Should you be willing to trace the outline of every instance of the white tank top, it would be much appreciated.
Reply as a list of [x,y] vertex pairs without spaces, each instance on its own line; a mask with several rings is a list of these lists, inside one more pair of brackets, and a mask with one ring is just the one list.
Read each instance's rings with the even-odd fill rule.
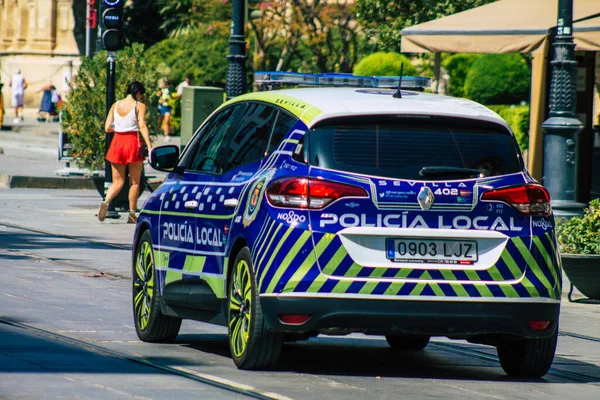
[[12,92],[15,94],[23,94],[24,92],[24,79],[23,75],[19,74],[15,74],[12,78],[12,84],[11,82]]
[[137,103],[126,116],[123,117],[117,112],[119,101],[117,101],[114,110],[114,128],[115,132],[135,132],[139,131],[137,120]]

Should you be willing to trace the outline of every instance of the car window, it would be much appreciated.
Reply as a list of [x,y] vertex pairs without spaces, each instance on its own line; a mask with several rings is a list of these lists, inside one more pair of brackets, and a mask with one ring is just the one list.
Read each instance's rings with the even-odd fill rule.
[[296,118],[284,112],[279,111],[273,130],[268,148],[268,154],[271,154],[280,144],[283,139],[289,132],[297,122]]
[[487,125],[478,127],[475,123],[467,121],[450,123],[425,121],[387,122],[341,122],[317,127],[310,132],[310,163],[320,167],[363,174],[413,180],[447,180],[485,176],[494,176],[518,172],[522,169],[514,137],[507,131],[498,126]]
[[208,173],[218,173],[222,172],[219,160],[223,159],[224,147],[229,133],[234,130],[246,104],[239,104],[232,107],[227,108],[212,118],[199,135],[198,141],[196,147],[192,148],[189,155],[190,159],[186,164],[188,168],[197,171]]
[[229,131],[223,145],[227,151],[222,152],[222,157],[216,160],[218,170],[224,172],[237,167],[241,165],[257,161],[263,158],[266,154],[267,147],[277,112],[273,107],[259,103],[248,103],[240,122],[235,129]]

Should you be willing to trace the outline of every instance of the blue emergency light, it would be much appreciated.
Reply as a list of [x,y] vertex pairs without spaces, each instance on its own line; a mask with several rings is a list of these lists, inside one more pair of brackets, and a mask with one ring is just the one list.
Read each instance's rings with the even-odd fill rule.
[[[319,86],[350,87],[391,88],[397,88],[400,81],[400,77],[388,76],[356,76],[352,74],[338,73],[327,73],[317,74],[286,72],[277,72],[257,71],[255,74],[255,82],[262,86],[302,85]],[[423,90],[431,85],[431,78],[410,76],[402,76],[401,81],[401,88],[407,90]]]

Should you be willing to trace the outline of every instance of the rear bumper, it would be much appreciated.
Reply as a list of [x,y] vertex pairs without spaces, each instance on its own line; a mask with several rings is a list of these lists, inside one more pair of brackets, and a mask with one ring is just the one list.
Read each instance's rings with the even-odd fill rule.
[[[356,299],[315,298],[263,296],[261,300],[264,316],[268,328],[275,331],[297,333],[317,332],[322,333],[340,333],[361,332],[369,334],[413,334],[433,336],[446,336],[456,338],[468,338],[473,336],[495,334],[504,334],[535,338],[550,336],[557,329],[560,307],[560,302],[504,302],[442,301],[411,301]],[[283,324],[277,315],[294,314],[311,315],[307,321],[299,325]],[[531,327],[529,321],[552,321],[544,331],[535,330]]]

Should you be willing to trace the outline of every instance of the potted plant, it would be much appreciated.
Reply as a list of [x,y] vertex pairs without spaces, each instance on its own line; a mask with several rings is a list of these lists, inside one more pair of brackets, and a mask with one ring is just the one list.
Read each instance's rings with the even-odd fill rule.
[[[560,218],[557,222],[556,227],[559,250],[561,254],[563,268],[570,282],[584,295],[591,299],[600,300],[600,199],[591,200],[588,208],[584,210],[583,216],[576,216],[570,219]],[[568,299],[571,300],[571,292]]]

